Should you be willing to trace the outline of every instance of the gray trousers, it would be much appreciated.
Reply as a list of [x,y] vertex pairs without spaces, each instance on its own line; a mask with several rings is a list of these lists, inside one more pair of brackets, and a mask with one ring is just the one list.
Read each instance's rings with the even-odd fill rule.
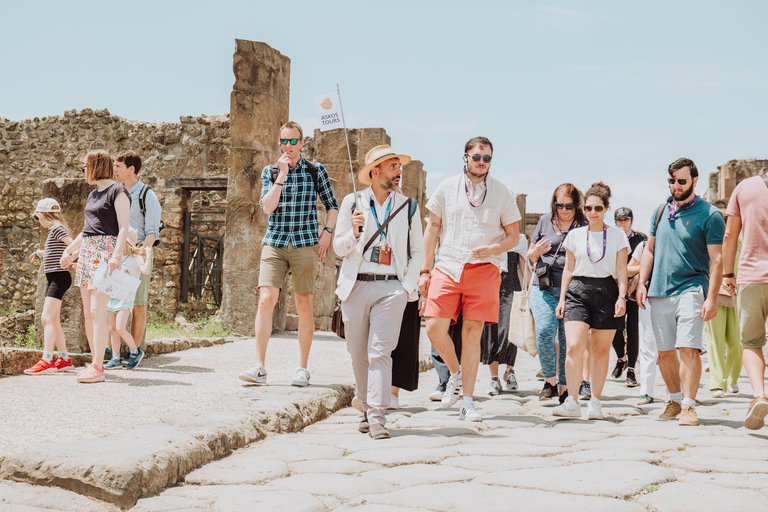
[[358,396],[362,403],[369,422],[384,425],[386,421],[384,412],[391,402],[392,362],[391,353],[397,346],[404,311],[409,297],[398,280],[390,281],[360,281],[356,282],[348,298],[341,305],[348,351],[351,356]]

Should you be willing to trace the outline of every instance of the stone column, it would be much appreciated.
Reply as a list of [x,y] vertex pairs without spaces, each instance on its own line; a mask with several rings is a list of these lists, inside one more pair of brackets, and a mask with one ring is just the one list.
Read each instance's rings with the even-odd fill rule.
[[517,194],[516,199],[517,205],[521,215],[521,221],[519,221],[519,234],[525,234],[526,230],[526,204],[527,194]]
[[[56,199],[62,207],[63,216],[69,228],[70,235],[75,238],[82,229],[84,222],[84,211],[88,196],[93,187],[87,184],[84,179],[66,178],[56,178],[43,181],[42,196]],[[62,299],[61,321],[65,336],[68,350],[77,353],[87,351],[88,345],[85,333],[82,302],[79,289],[72,287],[67,292]],[[38,275],[35,302],[35,339],[41,342],[43,338],[43,330],[41,322],[41,316],[46,293],[47,283],[42,265]],[[44,242],[44,237],[41,242],[41,247]]]
[[[261,186],[260,173],[264,166],[278,159],[279,127],[288,120],[290,59],[264,43],[237,39],[233,61],[235,81],[231,95],[230,120],[230,133],[231,143],[224,245],[222,314],[224,323],[237,333],[252,334],[258,298],[258,273],[262,239],[265,232],[267,219],[259,209]],[[277,329],[284,325],[284,298],[283,306],[276,309]]]

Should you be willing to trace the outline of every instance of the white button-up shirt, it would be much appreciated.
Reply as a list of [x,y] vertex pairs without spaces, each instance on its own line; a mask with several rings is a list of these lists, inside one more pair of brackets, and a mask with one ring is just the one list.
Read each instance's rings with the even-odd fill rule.
[[484,201],[480,205],[483,195],[478,186],[474,191],[467,181],[472,201],[478,207],[471,207],[465,189],[465,176],[462,174],[442,181],[425,208],[442,219],[442,227],[439,240],[440,246],[435,266],[445,273],[455,281],[459,283],[465,264],[490,263],[500,267],[503,254],[496,254],[484,259],[473,258],[471,251],[478,247],[491,245],[500,242],[506,235],[504,227],[522,219],[515,198],[515,194],[500,181],[488,176],[486,180],[487,194]]

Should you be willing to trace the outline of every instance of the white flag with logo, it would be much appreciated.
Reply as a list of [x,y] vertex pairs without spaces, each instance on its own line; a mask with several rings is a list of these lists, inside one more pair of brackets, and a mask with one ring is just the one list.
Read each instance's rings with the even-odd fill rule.
[[321,131],[325,131],[343,127],[342,113],[340,103],[339,96],[337,92],[318,96],[315,97],[315,104],[320,124]]

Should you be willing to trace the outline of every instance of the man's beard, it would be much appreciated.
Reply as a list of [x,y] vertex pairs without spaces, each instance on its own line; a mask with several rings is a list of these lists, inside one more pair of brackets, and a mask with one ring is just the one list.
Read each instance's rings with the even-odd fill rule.
[[694,188],[692,184],[688,189],[684,190],[680,194],[678,198],[677,194],[673,194],[673,197],[676,201],[681,202],[687,200],[693,193]]
[[386,191],[391,192],[397,189],[398,185],[395,184],[395,180],[394,179],[382,178],[380,182],[380,185],[382,189]]
[[490,169],[486,169],[485,172],[481,173],[478,172],[473,169],[468,169],[467,172],[471,176],[480,178],[485,176],[488,174],[489,170]]

